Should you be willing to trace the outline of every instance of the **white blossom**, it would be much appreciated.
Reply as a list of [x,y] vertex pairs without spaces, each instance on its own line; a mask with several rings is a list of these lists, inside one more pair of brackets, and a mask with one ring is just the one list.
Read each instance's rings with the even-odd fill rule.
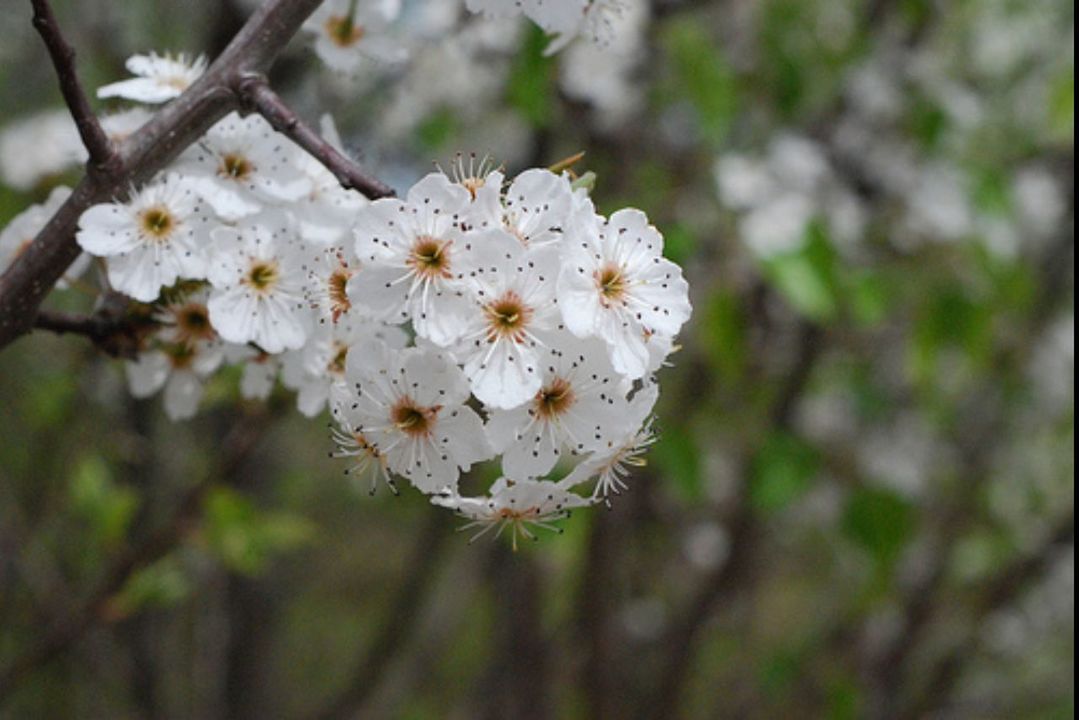
[[137,77],[105,85],[97,90],[97,97],[102,98],[118,97],[145,103],[157,104],[166,102],[177,97],[205,72],[208,60],[203,56],[192,58],[182,53],[176,56],[168,54],[162,55],[152,52],[148,55],[136,54],[129,58],[125,64],[126,69]]
[[523,480],[511,480],[502,476],[492,486],[488,497],[464,497],[452,491],[433,496],[431,502],[439,506],[451,509],[471,521],[463,526],[462,530],[480,528],[469,541],[471,542],[497,528],[496,538],[508,527],[511,531],[513,546],[516,551],[518,534],[530,540],[538,539],[533,530],[539,528],[561,533],[561,529],[551,523],[570,517],[571,510],[591,505],[592,501],[572,493],[560,484],[545,481]]
[[[72,193],[69,187],[59,186],[52,190],[45,203],[32,205],[14,217],[0,233],[0,275],[4,272],[29,246],[48,221]],[[61,288],[67,287],[68,282],[80,276],[85,270],[90,260],[90,256],[81,253],[65,273],[64,278],[56,285]]]
[[363,436],[363,443],[374,450],[390,471],[406,478],[423,493],[455,489],[460,471],[492,456],[480,417],[464,403],[469,396],[467,379],[455,365],[435,349],[417,348],[394,351],[384,345],[372,344],[361,353],[350,353],[347,360],[348,394],[335,398],[334,416],[340,424]]
[[88,156],[69,111],[64,109],[42,111],[6,125],[0,133],[0,178],[6,184],[18,190],[26,191],[32,189],[44,180],[58,175],[86,161]]
[[266,352],[274,353],[302,347],[312,324],[312,312],[304,296],[304,285],[307,275],[305,262],[307,254],[290,218],[280,211],[268,211],[230,227],[220,227],[211,232],[214,240],[208,275],[214,287],[209,303],[212,322],[224,339],[237,343],[253,342]]
[[137,360],[126,362],[125,368],[130,390],[135,397],[149,397],[164,388],[164,409],[171,420],[187,419],[194,416],[203,394],[205,380],[215,372],[225,358],[224,345],[213,330],[206,305],[207,294],[204,289],[176,299],[165,306],[156,317],[163,325],[150,348],[139,353]]
[[324,409],[335,384],[345,382],[346,361],[351,348],[356,347],[358,352],[364,352],[372,343],[382,343],[393,349],[402,349],[407,343],[408,337],[400,328],[362,321],[346,315],[339,322],[317,326],[302,349],[290,351],[282,355],[282,381],[285,386],[297,392],[297,409],[306,416],[314,417]]
[[492,446],[502,454],[502,472],[511,477],[521,479],[541,477],[550,471],[566,449],[575,455],[611,446],[619,436],[627,407],[619,376],[608,362],[603,344],[595,340],[581,341],[563,332],[558,336],[552,335],[550,344],[540,359],[540,376],[536,390],[526,403],[512,409],[494,409],[487,427]]
[[314,35],[316,54],[333,70],[349,74],[356,72],[362,66],[364,59],[387,64],[399,63],[407,59],[407,52],[400,42],[389,35],[388,28],[400,13],[400,0],[326,0],[303,25],[304,30]]
[[514,237],[501,229],[470,234],[464,243],[464,267],[461,272],[476,297],[467,316],[467,325],[461,341],[455,348],[455,357],[463,364],[475,396],[489,406],[506,409],[516,407],[531,398],[540,388],[542,342],[537,335],[554,329],[559,321],[556,293],[559,259],[557,247],[526,248]]
[[312,191],[312,180],[305,174],[296,172],[295,165],[301,151],[289,140],[275,131],[261,116],[253,115],[243,118],[233,112],[211,127],[200,141],[185,151],[173,166],[175,170],[189,178],[196,189],[217,214],[229,222],[256,213],[264,207],[299,200]]
[[209,219],[191,186],[178,175],[169,174],[164,179],[146,186],[126,202],[95,205],[84,212],[80,219],[76,240],[83,249],[94,255],[107,258],[108,278],[113,287],[139,301],[148,302],[156,299],[162,287],[172,285],[179,278],[196,279],[205,277]]
[[658,385],[654,382],[649,382],[635,393],[626,411],[618,420],[619,428],[613,435],[616,439],[607,447],[595,452],[576,466],[562,482],[567,487],[574,487],[596,477],[597,481],[592,497],[608,499],[611,494],[618,494],[627,487],[626,479],[630,473],[630,467],[640,467],[646,464],[642,456],[656,439],[650,417],[658,396]]
[[568,229],[562,257],[563,265],[559,282],[559,305],[567,328],[579,337],[598,336],[606,342],[612,363],[616,370],[632,379],[642,377],[648,370],[650,361],[648,342],[652,335],[674,337],[690,314],[687,285],[678,266],[662,257],[663,238],[640,210],[624,209],[616,212],[597,231],[574,224]]
[[378,200],[359,211],[355,220],[356,254],[363,264],[349,282],[348,293],[352,301],[392,324],[411,319],[418,335],[442,346],[455,342],[464,331],[471,305],[470,299],[465,297],[459,277],[459,253],[463,248],[462,215],[469,206],[472,197],[465,188],[452,182],[437,171],[426,176],[410,189],[405,201],[390,198]]

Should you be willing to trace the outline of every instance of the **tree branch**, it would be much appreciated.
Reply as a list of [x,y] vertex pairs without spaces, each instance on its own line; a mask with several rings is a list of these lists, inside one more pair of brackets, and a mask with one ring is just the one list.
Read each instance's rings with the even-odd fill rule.
[[1016,560],[985,585],[974,604],[974,626],[965,639],[932,666],[924,691],[911,705],[895,716],[902,720],[913,720],[931,715],[947,701],[962,675],[963,666],[977,646],[984,619],[999,610],[1011,605],[1030,584],[1046,574],[1061,548],[1074,543],[1075,520],[1074,512],[1070,512],[1059,523],[1041,548],[1032,554]]
[[91,107],[78,78],[74,63],[75,52],[64,38],[50,6],[47,0],[31,0],[34,12],[33,24],[42,37],[56,70],[62,94],[74,120],[83,143],[89,154],[88,169],[108,175],[118,175],[122,169],[122,160],[103,129]]
[[428,521],[415,543],[407,564],[409,570],[390,604],[392,612],[381,626],[381,630],[359,660],[349,683],[321,710],[314,716],[319,720],[342,720],[359,716],[389,669],[394,658],[400,654],[413,632],[423,608],[424,601],[437,576],[437,568],[448,542],[447,535],[451,514],[442,512],[430,512]]
[[372,199],[393,196],[393,190],[380,181],[367,175],[358,164],[340,152],[303,121],[280,97],[268,84],[264,76],[255,75],[240,81],[239,92],[242,104],[252,108],[268,121],[273,128],[291,139],[331,171],[343,187],[356,190]]
[[204,74],[179,97],[166,105],[147,123],[117,148],[120,157],[119,170],[116,174],[88,173],[27,249],[0,278],[0,350],[31,329],[42,301],[80,252],[74,238],[80,216],[90,206],[122,196],[152,178],[216,122],[230,112],[241,109],[241,86],[252,78],[265,75],[278,54],[318,5],[321,0],[269,0],[258,8],[234,39]]

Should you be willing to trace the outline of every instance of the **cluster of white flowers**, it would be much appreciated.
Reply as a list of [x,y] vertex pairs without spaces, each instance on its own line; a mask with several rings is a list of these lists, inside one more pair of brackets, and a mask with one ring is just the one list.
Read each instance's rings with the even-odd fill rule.
[[[153,321],[126,373],[132,394],[144,398],[163,391],[165,412],[175,420],[195,415],[208,379],[226,365],[242,365],[241,393],[265,399],[278,381],[296,393],[298,409],[308,417],[331,411],[338,456],[353,458],[348,474],[370,480],[372,492],[380,478],[395,491],[400,478],[485,529],[511,526],[514,539],[624,489],[626,476],[652,441],[651,416],[659,392],[653,375],[673,350],[675,337],[691,312],[682,270],[662,256],[663,238],[640,210],[623,209],[603,217],[571,174],[530,168],[510,180],[490,163],[458,160],[452,173],[432,172],[414,184],[403,199],[370,200],[342,187],[328,170],[259,117],[232,114],[217,123],[152,181],[124,198],[93,206],[81,216],[76,241],[85,252],[98,258],[110,288],[131,297]],[[133,58],[128,67],[139,77],[104,87],[99,94],[150,103],[166,102],[201,73],[203,63],[153,55]],[[19,253],[69,191],[60,188],[45,205],[29,209],[0,235],[4,256]],[[486,494],[464,493],[457,483],[463,470],[487,461],[500,461],[502,474]],[[327,117],[322,134],[338,148],[341,142]],[[143,120],[137,108],[121,114]]]
[[715,173],[721,201],[729,208],[740,213],[740,233],[744,242],[757,257],[766,258],[798,250],[805,243],[808,225],[815,220],[822,221],[839,247],[849,247],[859,242],[867,223],[866,211],[858,198],[837,176],[821,145],[801,136],[781,133],[772,141],[764,159],[737,153],[726,154],[716,162]]
[[[350,76],[372,65],[395,66],[410,58],[409,46],[415,38],[405,37],[405,30],[393,27],[402,14],[401,0],[325,0],[304,25],[304,30],[313,38],[315,53],[331,70]],[[525,16],[553,38],[545,52],[550,55],[560,51],[578,37],[584,37],[599,45],[609,45],[618,35],[618,22],[624,8],[621,0],[529,0],[525,2],[506,0],[465,0],[466,9],[496,22],[499,34],[508,34],[503,22]],[[422,36],[425,24],[443,24],[443,18],[457,15],[458,3],[441,0],[431,0],[432,9],[409,9],[412,16],[423,14],[409,31]]]
[[[352,228],[357,269],[347,278],[346,293],[350,305],[386,323],[411,323],[415,346],[398,350],[378,341],[344,358],[344,381],[330,391],[342,455],[357,458],[356,471],[391,481],[397,475],[484,527],[508,525],[525,536],[571,509],[619,491],[625,473],[651,441],[649,418],[657,396],[653,375],[671,351],[674,337],[691,312],[681,269],[662,257],[662,237],[639,210],[623,209],[606,218],[598,215],[584,190],[574,190],[568,177],[532,168],[508,183],[499,170],[449,178],[440,172],[426,176],[402,199],[378,200],[357,212]],[[461,495],[458,476],[473,464],[501,457],[502,476],[485,497]],[[563,458],[576,465],[558,481],[548,479]],[[599,478],[591,497],[578,496],[571,489]]]

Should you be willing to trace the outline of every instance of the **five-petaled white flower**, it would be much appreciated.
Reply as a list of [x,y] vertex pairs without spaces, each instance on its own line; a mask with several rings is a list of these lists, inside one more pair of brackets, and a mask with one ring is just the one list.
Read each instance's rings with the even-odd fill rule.
[[531,529],[540,528],[560,533],[561,529],[551,523],[568,517],[573,509],[590,506],[593,501],[570,492],[562,483],[528,480],[511,480],[502,476],[491,486],[489,497],[466,497],[451,491],[434,495],[431,500],[433,504],[451,509],[471,521],[461,529],[480,528],[469,541],[474,541],[497,527],[496,538],[507,528],[511,528],[513,546],[516,551],[518,534],[533,541],[538,539]]
[[469,396],[467,380],[457,366],[433,348],[414,348],[396,352],[384,345],[373,343],[360,353],[350,353],[347,360],[348,394],[335,396],[334,416],[343,424],[362,435],[367,446],[373,448],[391,471],[407,478],[418,489],[426,493],[455,489],[460,471],[468,469],[474,463],[489,459],[491,454],[480,417],[465,404]]
[[624,416],[619,419],[619,430],[615,441],[608,447],[596,451],[576,466],[562,482],[567,487],[573,487],[596,478],[597,482],[592,496],[609,502],[610,494],[618,494],[627,487],[626,480],[630,472],[628,467],[640,467],[645,465],[644,454],[655,440],[651,414],[658,396],[658,385],[653,381],[636,391]]
[[364,352],[369,345],[380,342],[393,349],[401,349],[407,345],[408,337],[400,328],[345,316],[338,322],[317,325],[302,349],[287,352],[282,357],[282,381],[285,386],[297,392],[297,408],[305,416],[314,417],[322,411],[330,397],[333,386],[345,382],[346,362],[351,348],[358,347],[358,352]]
[[333,70],[348,74],[354,73],[361,67],[364,59],[389,64],[403,62],[407,57],[407,52],[400,42],[389,36],[388,28],[400,13],[400,0],[326,0],[304,24],[303,29],[315,35],[315,53]]
[[470,235],[462,247],[460,276],[468,283],[475,299],[468,317],[468,326],[453,355],[463,364],[474,394],[488,406],[507,409],[518,406],[530,399],[540,388],[542,342],[536,335],[555,329],[559,321],[555,292],[559,266],[558,249],[551,247],[526,248],[515,238],[503,230],[489,230]]
[[136,77],[103,86],[97,90],[97,97],[102,98],[118,97],[140,102],[156,104],[166,102],[177,97],[205,72],[208,60],[203,56],[192,58],[182,53],[176,56],[169,54],[162,55],[152,52],[148,55],[136,54],[126,61],[125,68]]
[[463,249],[462,216],[472,200],[467,189],[451,181],[439,171],[426,176],[410,189],[405,200],[380,199],[360,210],[355,219],[356,254],[363,265],[349,282],[348,292],[353,301],[388,322],[399,323],[411,319],[417,334],[443,347],[457,340],[464,331],[471,305],[459,276],[458,256]]
[[563,332],[557,340],[553,340],[540,361],[541,378],[538,388],[528,402],[513,409],[493,411],[487,426],[493,448],[502,454],[503,473],[521,479],[541,477],[551,470],[566,448],[574,455],[608,447],[618,437],[627,407],[619,376],[613,372],[601,343],[594,340],[581,341]]
[[210,321],[206,304],[207,292],[204,288],[174,298],[159,311],[156,318],[162,325],[149,349],[139,353],[137,360],[127,362],[125,367],[130,390],[135,397],[149,397],[164,387],[164,406],[166,414],[173,420],[187,419],[194,416],[203,394],[204,381],[216,371],[225,357],[224,344],[217,335]]
[[491,172],[474,190],[475,200],[469,216],[469,223],[478,228],[503,228],[529,248],[558,242],[562,236],[561,230],[572,208],[572,190],[568,179],[545,169],[530,169],[517,176],[503,195],[503,177],[500,171]]
[[234,227],[222,226],[212,232],[214,244],[208,275],[214,289],[208,304],[212,322],[224,339],[237,343],[253,342],[266,352],[275,353],[303,347],[312,324],[312,312],[304,296],[304,285],[307,275],[305,263],[307,253],[288,215],[274,210],[241,221]]
[[198,192],[222,219],[231,221],[253,214],[266,207],[299,200],[312,191],[312,181],[307,174],[296,172],[295,164],[301,152],[290,140],[275,131],[261,116],[253,115],[243,118],[233,112],[211,127],[200,141],[184,152],[174,165],[175,169],[189,178]]
[[663,238],[640,210],[623,208],[594,230],[587,225],[569,227],[562,249],[563,265],[559,281],[560,308],[567,328],[579,337],[598,336],[606,342],[614,369],[632,379],[643,378],[651,362],[648,344],[653,335],[674,337],[691,314],[687,285],[678,266],[662,257]]
[[208,243],[209,217],[189,183],[178,175],[170,174],[162,180],[146,186],[126,202],[95,205],[84,212],[80,219],[76,240],[83,249],[94,255],[107,258],[108,278],[115,289],[143,302],[150,302],[157,298],[162,287],[171,285],[181,278],[198,279],[206,277],[206,247]]

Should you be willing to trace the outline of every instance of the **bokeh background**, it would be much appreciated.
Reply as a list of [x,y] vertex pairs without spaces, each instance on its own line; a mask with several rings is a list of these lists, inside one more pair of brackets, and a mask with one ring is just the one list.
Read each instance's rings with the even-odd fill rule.
[[[412,60],[402,67],[370,66],[357,78],[336,77],[298,38],[276,66],[272,81],[308,119],[332,112],[352,153],[399,189],[459,151],[488,154],[512,172],[587,151],[577,169],[595,171],[598,209],[640,206],[666,234],[666,253],[685,268],[696,310],[661,381],[658,443],[611,509],[581,512],[515,553],[506,538],[469,544],[459,521],[413,492],[367,496],[332,458],[327,419],[306,420],[282,387],[267,404],[242,401],[235,372],[218,375],[194,421],[170,423],[157,400],[135,401],[126,391],[121,366],[82,339],[34,332],[0,354],[0,718],[1066,718],[1074,715],[1074,7],[1067,0],[624,0],[607,49],[581,43],[546,59],[542,34],[522,23],[477,23],[453,0],[408,0],[398,30]],[[90,88],[124,77],[124,58],[149,49],[215,53],[251,10],[237,1],[56,0],[58,18],[79,52],[81,75]],[[0,29],[0,226],[78,170],[22,181],[25,164],[54,150],[41,112],[61,109],[51,66],[29,23],[29,3],[4,0]],[[77,288],[53,294],[50,307],[87,311],[94,298]]]

